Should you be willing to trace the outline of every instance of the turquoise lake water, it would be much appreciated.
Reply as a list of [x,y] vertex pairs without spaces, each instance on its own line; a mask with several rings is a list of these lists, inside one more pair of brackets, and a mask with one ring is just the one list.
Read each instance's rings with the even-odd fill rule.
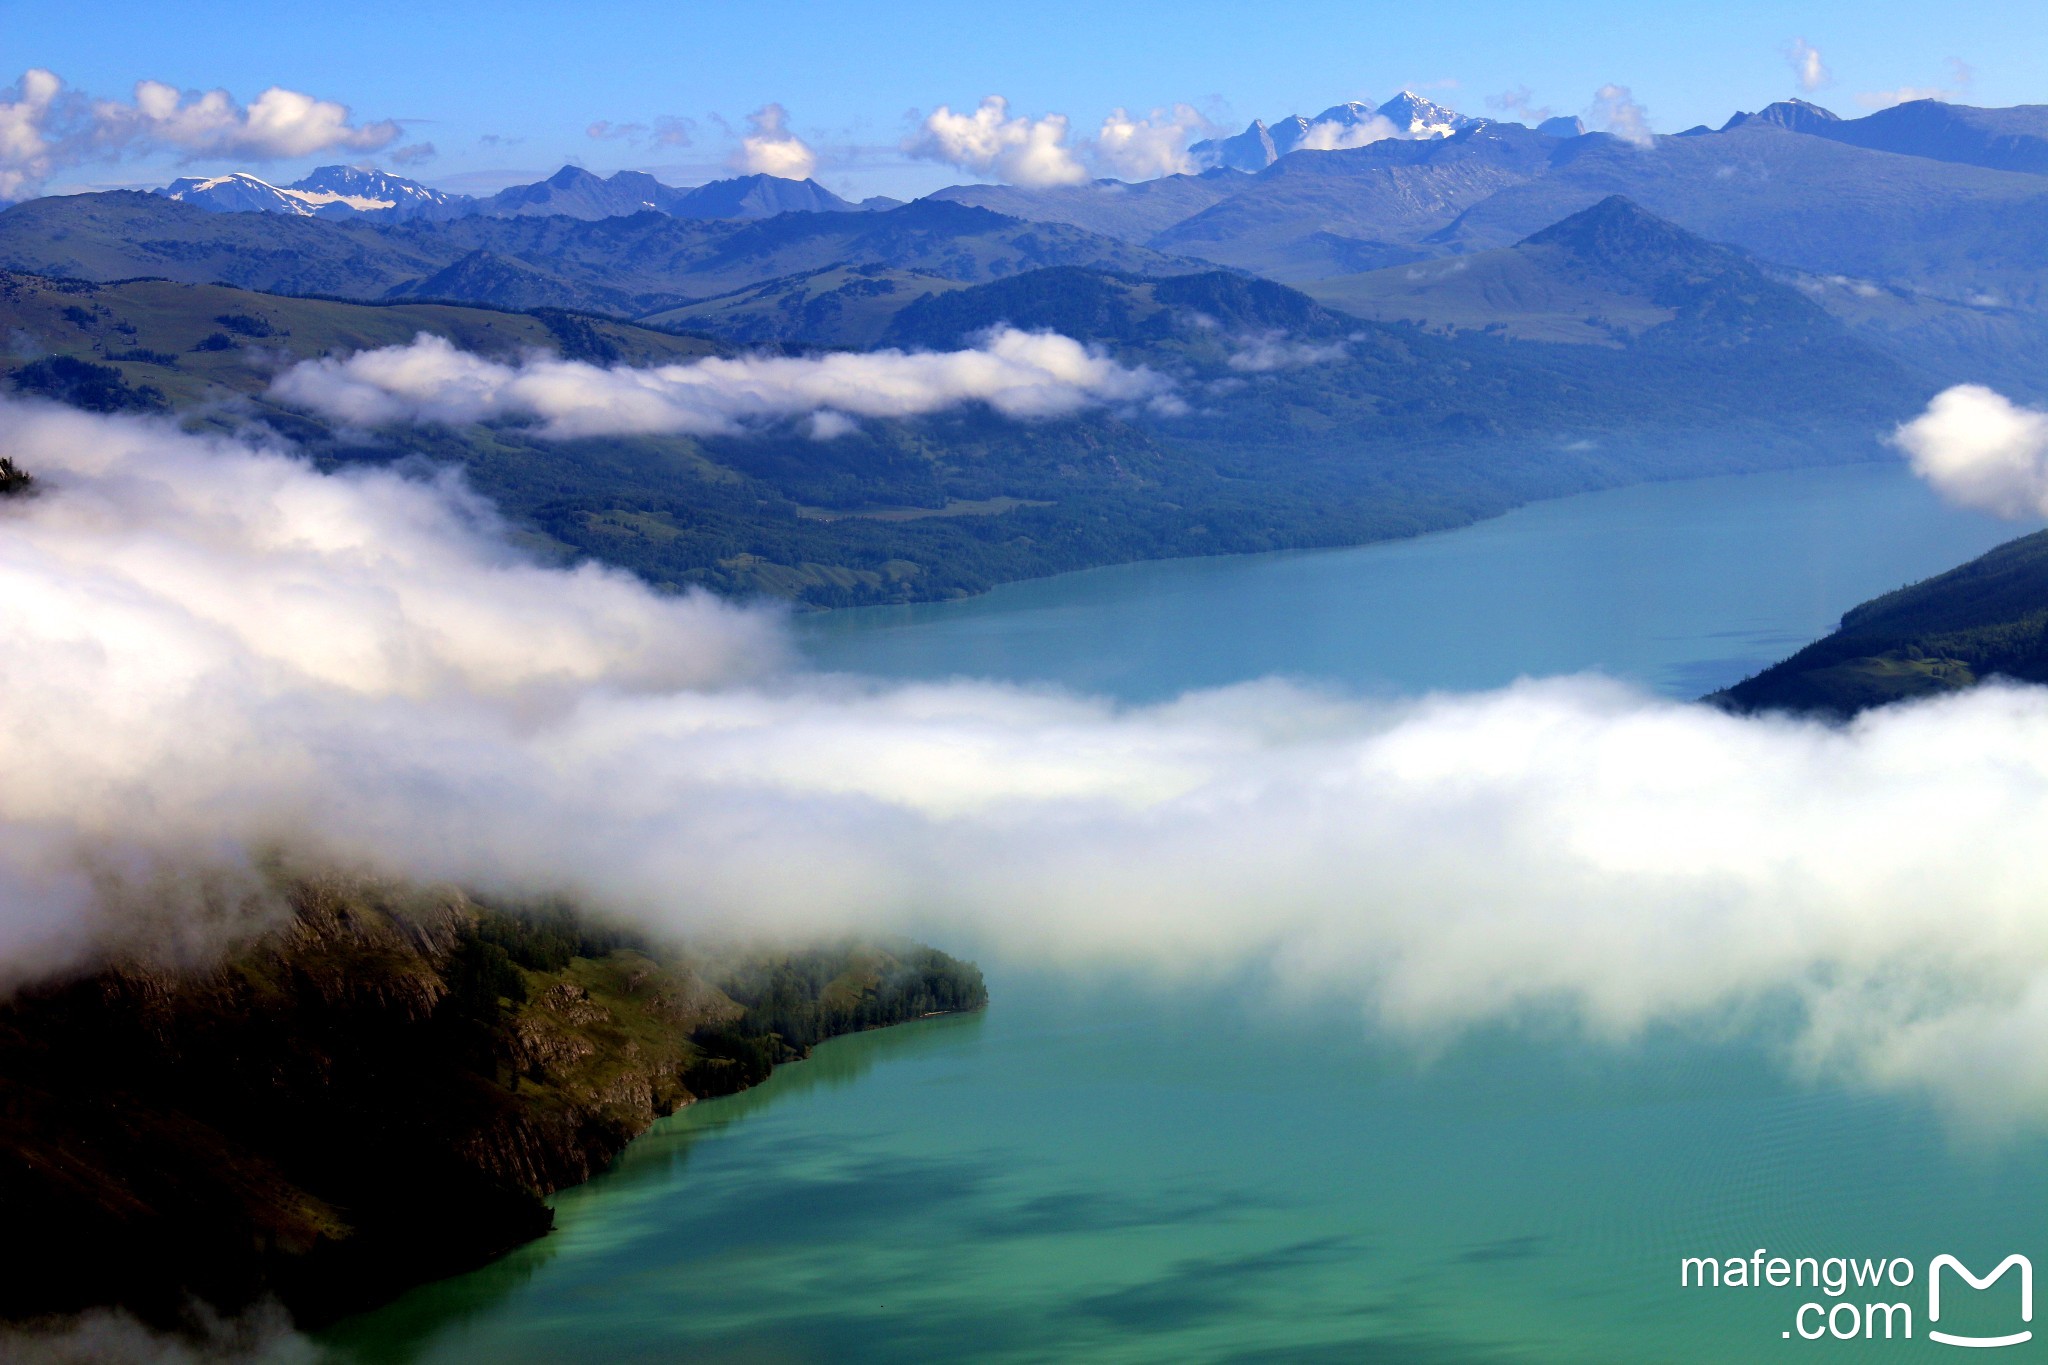
[[[1959,1133],[1914,1100],[1802,1084],[1778,1064],[1770,1039],[1658,1034],[1619,1048],[1506,1029],[1466,1037],[1430,1056],[1372,1038],[1354,1011],[1280,1004],[1254,986],[1060,978],[1026,964],[988,960],[990,1010],[837,1040],[752,1092],[686,1109],[631,1147],[615,1171],[557,1197],[558,1231],[480,1272],[424,1288],[327,1336],[357,1359],[428,1362],[887,1361],[1713,1362],[1805,1358],[1900,1360],[1952,1353],[1924,1340],[1812,1342],[1785,1335],[1811,1291],[1678,1288],[1678,1259],[1689,1255],[1960,1256],[1982,1271],[2013,1250],[2048,1256],[2048,1139]],[[985,676],[1056,683],[1140,700],[1276,672],[1371,691],[1489,687],[1519,676],[1599,668],[1678,697],[1726,684],[1827,630],[1846,606],[1968,558],[2024,530],[1945,508],[1888,464],[1648,486],[1538,505],[1460,532],[1357,550],[1131,566],[1010,587],[971,602],[834,614],[797,623],[819,665],[901,677]],[[1944,1311],[1944,1328],[2004,1330],[2015,1304],[1991,1296]],[[1922,1282],[1881,1296],[1925,1307]],[[2039,1340],[1998,1358],[2031,1359]]]

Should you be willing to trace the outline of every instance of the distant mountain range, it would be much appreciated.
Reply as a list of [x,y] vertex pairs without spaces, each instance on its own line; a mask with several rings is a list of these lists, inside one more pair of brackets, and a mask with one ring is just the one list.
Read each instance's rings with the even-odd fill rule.
[[[937,196],[1022,218],[1066,224],[1179,257],[1203,260],[1307,287],[1391,268],[1477,270],[1477,257],[1505,249],[1616,193],[1700,237],[1739,248],[1893,353],[1954,380],[1979,378],[2037,398],[2048,390],[2048,175],[2027,169],[2048,143],[2048,108],[1984,111],[1924,103],[1850,121],[1789,101],[1715,129],[1659,138],[1640,146],[1603,133],[1551,138],[1513,122],[1481,122],[1446,137],[1382,140],[1351,149],[1293,152],[1254,174],[1222,169],[1128,185],[1104,182],[1039,190],[1008,186],[955,187]],[[1502,297],[1503,317],[1482,320],[1514,329],[1525,303]]]
[[642,172],[620,171],[605,179],[577,166],[566,166],[544,181],[507,189],[477,202],[473,212],[481,216],[565,216],[588,220],[625,216],[651,210],[686,219],[763,219],[789,212],[856,212],[901,207],[901,201],[877,197],[856,204],[840,197],[812,180],[792,180],[758,173],[686,189],[671,187]]
[[249,173],[179,179],[155,194],[215,212],[259,212],[338,219],[364,218],[385,221],[442,220],[472,216],[561,216],[593,220],[653,211],[688,219],[761,219],[787,212],[854,212],[900,207],[901,201],[879,197],[852,204],[811,180],[791,180],[765,175],[750,175],[689,188],[671,187],[642,172],[620,171],[606,179],[577,166],[566,166],[543,181],[508,188],[485,198],[448,193],[384,172],[337,165],[319,168],[289,186],[275,186]]
[[833,266],[874,266],[972,284],[1047,266],[1082,265],[1152,274],[1174,274],[1205,268],[1134,244],[1063,225],[1028,222],[971,206],[930,200],[874,212],[788,212],[764,219],[688,219],[655,210],[596,219],[559,215],[484,216],[405,221],[210,211],[155,195],[119,192],[33,199],[0,213],[0,267],[88,280],[158,277],[194,284],[218,282],[279,293],[371,299],[445,299],[509,308],[566,307],[630,318]]
[[[556,216],[383,223],[221,212],[133,193],[40,200],[0,214],[0,259],[33,255],[41,273],[0,277],[0,327],[21,359],[0,373],[16,390],[94,407],[258,415],[322,458],[385,459],[411,452],[457,466],[541,549],[622,565],[660,584],[779,596],[821,606],[952,597],[1011,579],[1124,560],[1353,543],[1457,524],[1534,498],[1649,479],[1872,457],[1878,433],[1920,408],[1936,388],[1739,252],[1710,244],[1621,200],[1601,202],[1519,245],[1526,280],[1545,280],[1643,312],[1588,346],[1360,318],[1270,279],[1174,260],[1113,238],[936,200],[878,213],[791,213],[756,222],[682,220],[654,211],[595,221]],[[1189,409],[1182,415],[1107,410],[1024,424],[971,408],[904,422],[874,421],[828,442],[791,427],[726,437],[559,440],[517,425],[413,430],[371,443],[269,399],[269,376],[296,360],[399,343],[423,329],[493,358],[544,348],[598,364],[651,364],[761,343],[954,348],[1001,324],[1056,330],[1169,379]],[[716,341],[535,307],[556,296],[609,307]],[[310,294],[381,297],[379,305],[251,293],[199,282],[225,275]],[[458,305],[464,296],[537,311],[507,314]]]
[[180,179],[154,193],[216,212],[263,212],[289,215],[348,219],[371,213],[398,219],[456,215],[476,202],[467,196],[449,194],[385,172],[337,165],[318,168],[289,186],[278,186],[246,172]]
[[1249,172],[1259,171],[1297,150],[1335,150],[1359,146],[1381,139],[1445,137],[1484,121],[1466,117],[1406,90],[1379,106],[1359,100],[1336,105],[1311,118],[1293,115],[1269,125],[1258,119],[1234,137],[1201,141],[1190,146],[1189,158],[1198,169],[1225,168]]
[[[1783,173],[1851,181],[1850,199],[1870,208],[1859,185],[1884,183],[1931,205],[1947,201],[1949,185],[1916,186],[1911,170],[1805,155],[1795,146],[1759,151],[1758,134],[1781,133],[1892,156],[2048,177],[2048,106],[1983,109],[1922,99],[1852,120],[1805,101],[1791,100],[1624,151],[1571,116],[1546,119],[1537,127],[1467,116],[1404,90],[1380,106],[1356,100],[1198,143],[1188,153],[1197,172],[1132,183],[1112,180],[1035,189],[1002,184],[953,186],[930,195],[1036,221],[1060,222],[1159,250],[1297,280],[1349,274],[1431,256],[1504,245],[1611,192],[1624,194],[1713,238],[1757,188],[1730,182]],[[601,177],[578,166],[481,198],[447,193],[387,172],[329,165],[283,187],[247,173],[179,180],[158,194],[209,210],[393,222],[481,217],[563,217],[596,220],[652,211],[679,218],[757,220],[789,213],[880,211],[901,206],[887,197],[851,203],[814,182],[753,175],[681,189],[634,170]],[[1758,252],[1801,269],[1850,271],[1894,279],[1893,266],[1863,251],[1863,265],[1821,261],[1819,252]],[[1769,196],[1792,207],[1810,195],[1828,204],[1834,194],[1798,180],[1775,186]],[[1785,225],[1773,217],[1756,238],[1725,237],[1752,249]],[[1491,221],[1526,201],[1533,207],[1497,233]],[[1644,182],[1697,179],[1674,196]],[[1969,259],[1950,242],[1939,252],[1952,267]],[[1525,182],[1541,182],[1536,193],[1507,193]],[[1972,293],[2005,295],[1998,281]],[[1889,240],[1858,227],[1867,245]]]
[[1832,335],[1836,325],[1809,293],[1772,277],[1746,255],[1689,233],[1617,194],[1507,248],[1311,282],[1306,292],[1331,308],[1376,321],[1409,323],[1443,334],[1471,331],[1530,341],[1619,347],[1660,328],[1680,332],[1695,342],[1708,330],[1715,345],[1772,331]]
[[2031,174],[2048,174],[2048,104],[1989,109],[1925,99],[1900,104],[1858,119],[1846,120],[1825,109],[1801,100],[1783,101],[1754,114],[1737,113],[1721,131],[1757,121],[1872,150]]
[[1639,290],[1620,293],[1535,264],[1560,256],[1529,245],[1536,234],[1616,195],[1677,229],[1745,253],[1775,286],[1795,288],[1871,344],[1928,377],[1990,381],[2031,400],[2048,390],[2048,105],[1987,110],[1923,100],[1852,120],[1795,100],[1639,145],[1565,121],[1543,129],[1463,116],[1406,92],[1381,106],[1358,101],[1246,131],[1270,165],[1036,189],[1002,184],[952,186],[914,204],[850,203],[813,182],[749,176],[682,190],[635,171],[601,177],[577,167],[476,200],[379,172],[328,166],[284,187],[243,175],[183,181],[160,195],[102,194],[30,201],[0,213],[0,266],[101,280],[143,275],[360,298],[456,299],[500,307],[581,309],[753,342],[876,345],[903,305],[1036,269],[1067,266],[1159,276],[1224,267],[1294,284],[1360,315],[1528,339],[1610,342],[1654,326],[1666,307]]

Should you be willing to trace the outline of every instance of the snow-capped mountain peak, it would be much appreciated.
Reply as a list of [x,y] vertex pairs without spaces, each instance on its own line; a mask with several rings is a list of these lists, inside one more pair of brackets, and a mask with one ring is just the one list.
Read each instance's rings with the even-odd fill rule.
[[1404,137],[1447,137],[1478,122],[1404,89],[1378,108],[1378,114],[1389,121]]
[[1415,139],[1448,137],[1481,122],[1425,99],[1405,89],[1384,104],[1376,106],[1367,101],[1351,101],[1329,107],[1312,118],[1296,115],[1267,124],[1257,120],[1238,136],[1197,142],[1188,151],[1196,169],[1223,167],[1255,172],[1296,150],[1330,151],[1354,148],[1390,138]]
[[1333,123],[1343,126],[1355,126],[1369,122],[1377,113],[1376,107],[1369,102],[1351,101],[1332,106],[1323,111],[1310,121],[1312,125],[1316,124]]
[[309,216],[315,211],[302,197],[247,173],[238,172],[219,176],[181,178],[154,192],[162,196],[221,212],[267,212]]
[[297,216],[352,217],[361,213],[379,213],[394,217],[414,217],[429,213],[459,213],[469,201],[466,196],[450,195],[381,171],[329,165],[317,169],[288,186],[277,186],[245,171],[210,177],[185,177],[155,192],[162,196],[217,212],[266,212]]
[[328,196],[332,202],[346,202],[361,210],[392,209],[410,205],[445,205],[455,203],[464,197],[435,190],[418,182],[375,169],[365,169],[343,165],[319,167],[291,185],[288,189],[309,197]]
[[486,199],[447,193],[380,170],[336,165],[318,168],[287,187],[273,184],[247,172],[180,179],[154,193],[215,212],[257,212],[338,219],[369,215],[384,220],[447,219],[465,216],[566,216],[593,220],[655,211],[686,219],[764,218],[791,211],[845,212],[857,207],[815,183],[751,174],[691,188],[669,187],[643,171],[620,171],[607,178],[570,164],[542,181],[511,187]]

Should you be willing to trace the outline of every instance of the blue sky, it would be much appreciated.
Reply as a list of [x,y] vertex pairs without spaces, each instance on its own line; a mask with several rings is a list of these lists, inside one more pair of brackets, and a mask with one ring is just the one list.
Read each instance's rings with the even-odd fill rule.
[[[344,6],[0,0],[0,84],[39,66],[93,96],[126,98],[138,78],[198,89],[224,88],[242,102],[276,84],[349,105],[358,120],[403,119],[410,141],[437,149],[408,173],[459,189],[494,189],[576,161],[602,172],[632,166],[684,184],[720,176],[745,114],[773,100],[788,108],[791,128],[820,153],[819,179],[842,192],[911,194],[967,177],[899,154],[912,112],[1002,93],[1021,114],[1065,113],[1085,136],[1117,105],[1137,111],[1184,102],[1232,126],[1357,98],[1381,100],[1406,84],[1468,113],[1495,114],[1487,99],[1519,85],[1557,112],[1581,112],[1605,83],[1630,86],[1658,131],[1671,132],[1799,92],[1784,49],[1801,37],[1819,50],[1834,80],[1809,96],[1846,114],[1863,112],[1858,96],[1906,87],[1948,89],[1969,104],[2048,102],[2048,22],[2038,1],[1977,0],[1967,5],[1869,3],[1645,5],[1641,3],[1327,3],[1112,6],[1045,0],[1022,6],[897,3],[678,4],[397,3],[363,0]],[[160,182],[174,174],[233,168],[218,159],[185,165],[159,155],[62,168],[48,188]],[[666,116],[695,123],[689,147],[588,137],[592,123],[647,124]],[[321,160],[387,160],[335,154],[248,167],[279,179]]]

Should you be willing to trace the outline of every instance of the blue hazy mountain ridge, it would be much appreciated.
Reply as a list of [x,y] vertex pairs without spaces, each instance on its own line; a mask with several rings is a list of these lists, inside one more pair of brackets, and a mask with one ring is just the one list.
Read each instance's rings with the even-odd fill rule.
[[565,216],[586,219],[626,216],[650,210],[689,219],[760,219],[788,212],[853,212],[861,209],[810,179],[796,180],[760,174],[715,181],[689,189],[670,187],[644,172],[620,171],[605,179],[579,167],[566,166],[546,180],[505,190],[479,202],[475,211],[482,216]]
[[604,179],[580,167],[569,165],[542,181],[508,188],[478,203],[476,211],[495,216],[558,215],[587,219],[627,216],[644,211],[667,212],[683,192],[665,185],[646,173],[622,170]]
[[[1656,391],[1652,404],[1672,413],[1713,368],[1738,367],[1723,376],[1748,395],[1746,401],[1809,407],[1814,399],[1798,397],[1824,374],[1847,392],[1867,383],[1899,382],[1924,393],[1934,381],[1881,357],[1803,290],[1778,280],[1744,253],[1703,239],[1615,195],[1500,252],[1532,279],[1561,282],[1577,296],[1624,302],[1629,310],[1584,332],[1532,338],[1548,345],[1502,345],[1515,334],[1494,324],[1435,328],[1459,345],[1484,342],[1492,364],[1513,368],[1522,409],[1550,398],[1541,374],[1599,387],[1640,385],[1634,400],[1607,392],[1600,405],[1612,417]],[[1160,352],[1195,351],[1213,338],[1285,337],[1295,345],[1333,344],[1321,365],[1356,381],[1372,356],[1422,358],[1412,319],[1360,327],[1361,309],[1345,309],[1329,290],[1319,299],[1272,281],[1225,271],[1155,279],[1068,267],[926,295],[899,311],[883,339],[910,346],[949,347],[998,322],[1060,331],[1160,361]],[[1474,318],[1510,313],[1507,305],[1481,300]],[[1289,376],[1289,401],[1299,402],[1308,378]],[[1211,421],[1225,427],[1238,424],[1227,408]],[[1230,439],[1259,443],[1258,432],[1246,429]],[[1384,395],[1386,379],[1368,385]]]
[[[1845,122],[1830,110],[1804,100],[1792,99],[1774,103],[1755,113],[1738,112],[1731,116],[1719,131],[1724,132],[1751,122],[1763,123],[1785,128],[1791,131],[1827,136],[1832,128]],[[1879,146],[1878,150],[1897,150]]]
[[368,299],[437,297],[516,308],[569,306],[627,317],[832,265],[879,265],[972,282],[1050,265],[1083,264],[1158,274],[1205,267],[1065,225],[1034,223],[963,205],[926,201],[870,213],[784,213],[768,219],[686,219],[654,211],[597,220],[564,216],[482,217],[396,223],[251,213],[215,213],[146,193],[118,192],[30,200],[0,212],[0,268],[97,281],[156,276],[187,283],[224,283],[270,292]]
[[650,210],[687,218],[766,218],[782,213],[870,211],[899,206],[899,201],[879,197],[852,204],[812,180],[752,174],[686,188],[669,186],[647,173],[627,170],[605,177],[571,164],[540,181],[511,187],[483,198],[445,192],[378,170],[337,165],[321,167],[287,186],[273,185],[248,172],[180,179],[154,193],[216,212],[261,212],[340,219],[366,218],[387,221],[484,216],[567,216],[590,219],[629,215]]
[[[1201,187],[1181,183],[1164,192],[1128,193],[1189,178],[1176,176],[1131,187],[1115,181],[1037,189],[1003,186],[959,186],[938,193],[1021,216],[1056,220],[1173,249],[1175,244],[1153,242],[1152,237],[1179,225],[1162,223],[1168,204],[1190,203],[1198,212],[1242,194],[1255,199],[1271,194],[1269,168],[1350,161],[1362,163],[1351,172],[1363,177],[1389,157],[1413,162],[1400,143],[1421,142],[1423,162],[1448,166],[1468,162],[1469,155],[1433,146],[1485,128],[1494,151],[1513,148],[1517,134],[1528,131],[1517,123],[1469,118],[1405,96],[1376,111],[1396,125],[1400,134],[1365,147],[1307,150],[1300,147],[1310,128],[1325,123],[1336,136],[1365,120],[1368,104],[1338,105],[1312,119],[1295,116],[1269,127],[1257,120],[1240,135],[1196,143],[1188,153]],[[2048,173],[2048,106],[1984,109],[1919,100],[1849,121],[1806,101],[1790,100],[1731,117],[1720,133],[1767,126],[1873,151],[2028,174]],[[1341,221],[1364,212],[1359,204],[1322,202],[1292,205],[1340,222],[1313,222],[1303,239],[1319,231],[1342,231]],[[1587,132],[1582,121],[1568,116],[1545,119],[1535,131],[1560,143],[1573,143]],[[1189,234],[1229,243],[1243,230],[1212,223],[1187,226]],[[1323,266],[1322,254],[1311,248],[1301,260],[1281,263],[1290,279]],[[1416,215],[1434,231],[1449,223],[1424,213]],[[1625,174],[1605,189],[1632,193]],[[1896,180],[1900,171],[1878,171],[1865,162],[1867,173]],[[1714,130],[1692,130],[1713,143]],[[1455,197],[1435,194],[1435,203],[1455,202]],[[1560,147],[1559,167],[1572,164]],[[1822,166],[1839,175],[1842,162]],[[1525,175],[1548,174],[1523,166]],[[1257,269],[1257,262],[1229,261]]]
[[1148,240],[1149,246],[1294,281],[1399,263],[1371,255],[1445,256],[1506,246],[1613,193],[1625,194],[1661,217],[1784,266],[1815,273],[1837,273],[1960,295],[1998,288],[2009,301],[2031,303],[2038,293],[2038,264],[2048,228],[2048,178],[1866,149],[1754,120],[1711,136],[1659,138],[1643,147],[1603,134],[1553,140],[1516,125],[1488,124],[1444,139],[1384,141],[1351,150],[1294,154],[1251,178],[1236,193]]
[[[1895,352],[1949,353],[1998,377],[2030,371],[2048,343],[2037,264],[2048,244],[2048,178],[2017,168],[2034,164],[2042,107],[1984,111],[1923,101],[1848,121],[1812,105],[1790,100],[1696,136],[1660,137],[1641,147],[1603,134],[1552,137],[1513,123],[1467,120],[1443,110],[1393,109],[1409,120],[1456,119],[1447,136],[1395,137],[1340,151],[1296,150],[1254,174],[1223,169],[1132,184],[1110,181],[1064,187],[954,186],[921,203],[985,207],[1014,221],[1006,227],[951,224],[957,251],[827,245],[838,229],[815,229],[817,251],[770,251],[742,264],[740,249],[645,240],[653,262],[578,249],[572,262],[490,230],[392,244],[400,253],[431,258],[374,270],[369,280],[243,231],[230,251],[189,241],[158,251],[122,251],[91,231],[44,223],[12,235],[0,214],[0,260],[16,268],[109,276],[151,273],[226,280],[256,287],[373,296],[402,287],[418,298],[424,281],[484,251],[434,284],[435,290],[503,306],[561,306],[652,313],[832,266],[877,266],[969,283],[1057,263],[1164,272],[1196,259],[1299,283],[1503,248],[1616,192],[1703,236],[1743,248],[1765,263],[1805,277],[1826,306]],[[625,172],[606,181],[572,168],[502,199],[546,222],[610,212],[765,214],[794,197],[824,205],[803,182],[727,181],[683,192]],[[1089,233],[1159,255],[1144,259],[1099,242],[1019,243],[1016,219]],[[368,262],[383,247],[331,238],[311,253]],[[1336,123],[1382,117],[1389,106],[1335,106],[1320,117]],[[795,313],[814,318],[852,297],[820,303],[808,287],[793,290]],[[857,344],[873,330],[865,321],[835,338]],[[853,205],[770,217],[825,218]],[[753,336],[768,337],[769,314],[757,308]]]
[[[1512,123],[1482,123],[1442,138],[1385,140],[1353,149],[1293,152],[1254,174],[1220,171],[1126,186],[1099,183],[1045,190],[985,186],[946,192],[1021,217],[1057,221],[1298,284],[1511,247],[1544,227],[1616,193],[1709,239],[1734,245],[1801,282],[1826,306],[1877,344],[1963,376],[1972,373],[2038,393],[2048,362],[2048,320],[2038,266],[2048,248],[2048,177],[2036,175],[2048,109],[1979,110],[1924,101],[1850,121],[1803,102],[1789,101],[1731,120],[1725,131],[1656,138],[1643,147],[1603,134],[1550,138]],[[1182,204],[1197,210],[1160,230],[1154,226]]]
[[955,185],[935,192],[926,199],[971,205],[1034,221],[1058,222],[1140,244],[1198,213],[1237,194],[1252,178],[1241,170],[1218,168],[1195,174],[1178,174],[1140,182],[1098,180],[1086,184],[1035,189],[1003,184]]
[[1647,148],[1598,134],[1557,143],[1535,173],[1463,208],[1429,236],[1446,253],[1506,246],[1611,193],[1624,193],[1650,211],[1713,240],[1734,245],[1781,266],[1817,274],[1836,273],[1956,296],[1997,289],[2009,303],[2032,306],[2040,301],[2039,262],[2048,239],[2048,178],[1864,149],[1754,121],[1713,136],[1660,138]]
[[1409,323],[1442,333],[1483,332],[1525,340],[1619,347],[1653,329],[1677,325],[1698,339],[1709,319],[1727,328],[1746,329],[1763,317],[1796,315],[1817,306],[1795,288],[1775,280],[1744,254],[1686,232],[1618,194],[1502,250],[1306,283],[1305,292],[1328,306],[1375,321]]
[[1241,134],[1197,141],[1188,148],[1189,161],[1198,168],[1257,171],[1302,148],[1315,128],[1329,128],[1332,146],[1355,129],[1381,121],[1388,132],[1405,137],[1441,136],[1482,123],[1404,89],[1381,106],[1363,101],[1349,101],[1331,107],[1314,116],[1291,115],[1268,126],[1263,120],[1254,120]]
[[1722,131],[1753,121],[1769,122],[1800,132],[1874,150],[2034,174],[2048,174],[2048,105],[1983,108],[1926,99],[1905,102],[1855,120],[1845,120],[1825,109],[1801,100],[1782,101],[1754,114],[1737,113]]
[[[971,408],[910,421],[875,421],[822,444],[790,424],[738,436],[550,440],[528,426],[416,427],[368,441],[268,401],[266,366],[411,335],[391,308],[143,282],[96,287],[20,276],[1,293],[0,328],[49,358],[14,369],[15,388],[97,404],[155,392],[195,415],[253,411],[289,431],[322,461],[386,460],[408,453],[463,468],[535,544],[566,558],[591,557],[634,570],[657,584],[773,594],[820,607],[958,596],[1014,579],[1128,560],[1353,544],[1460,524],[1536,498],[1641,480],[1873,457],[1873,434],[1910,415],[1936,388],[1926,376],[1863,344],[1801,291],[1769,279],[1751,262],[1616,203],[1561,231],[1576,243],[1584,278],[1610,277],[1610,292],[1652,290],[1668,315],[1605,346],[1541,344],[1472,331],[1451,336],[1344,316],[1284,285],[1225,270],[1169,275],[1062,265],[902,296],[869,316],[875,342],[947,348],[998,322],[1060,330],[1170,379],[1193,411],[1183,416],[1104,411],[1027,424]],[[680,339],[555,313],[536,319],[450,310],[430,327],[497,354],[538,343],[598,363],[630,363]],[[651,214],[596,223],[563,218],[483,219],[369,232],[377,239],[489,231],[631,253],[642,232],[709,228]],[[884,224],[907,211],[876,215],[788,215],[739,230],[802,241],[818,222]],[[215,214],[133,197],[196,218],[336,231],[322,220]],[[224,316],[267,339],[246,351],[207,349]],[[996,216],[958,205],[925,204],[919,212],[977,220]],[[895,284],[844,270],[846,283]]]
[[[1812,304],[1742,255],[1684,232],[1616,196],[1508,250],[1305,283],[1306,294],[1351,317],[1413,324],[1442,332],[1471,331],[1524,340],[1620,346],[1649,329],[1673,322],[1694,298],[1685,291],[1708,279],[1760,310],[1812,309]],[[1132,340],[1131,317],[1120,305],[1131,297],[1106,282],[1082,288],[1080,271],[1067,271],[1058,290],[1047,272],[1033,272],[977,288],[915,274],[861,267],[830,269],[775,281],[642,319],[658,325],[678,325],[741,343],[774,340],[819,344],[895,344],[949,346],[999,320],[1095,339]],[[1245,296],[1264,290],[1268,305],[1254,317],[1216,298],[1195,302],[1191,293],[1223,277],[1211,272],[1160,281],[1154,292],[1202,312],[1227,331],[1281,328],[1297,340],[1330,332],[1310,317],[1305,296],[1243,276]],[[1283,295],[1302,306],[1288,309],[1269,302]]]
[[1292,154],[1252,177],[1237,192],[1148,239],[1162,251],[1195,256],[1280,279],[1296,280],[1348,273],[1444,253],[1430,238],[1475,204],[1546,173],[1557,142],[1518,125],[1483,124],[1441,139],[1385,139],[1359,148]]
[[[649,301],[642,313],[829,266],[874,265],[919,271],[969,283],[1045,266],[1077,264],[1161,274],[1205,268],[1200,263],[1174,259],[1146,248],[1059,224],[1034,223],[963,205],[920,201],[899,208],[871,213],[795,212],[758,220],[688,220],[652,213],[591,221],[555,216],[510,219],[474,217],[441,224],[394,227],[390,234],[445,252],[485,250],[577,282],[638,290]],[[424,296],[423,282],[394,285],[389,296]],[[477,299],[512,308],[527,306],[513,298]]]
[[[1588,250],[1581,231],[1608,205],[1623,204],[1646,220],[1662,222],[1619,196],[1509,247],[1431,260],[1400,267],[1302,282],[1300,287],[1324,304],[1359,317],[1411,324],[1443,333],[1476,332],[1531,341],[1613,346],[1673,319],[1667,296],[1673,268],[1708,246],[1700,238],[1696,250]],[[1749,258],[1748,270],[1777,289],[1794,288],[1849,328],[1859,339],[1940,383],[1989,382],[2031,399],[2048,392],[2048,327],[2038,313],[1836,277],[1819,277],[1765,267]]]

